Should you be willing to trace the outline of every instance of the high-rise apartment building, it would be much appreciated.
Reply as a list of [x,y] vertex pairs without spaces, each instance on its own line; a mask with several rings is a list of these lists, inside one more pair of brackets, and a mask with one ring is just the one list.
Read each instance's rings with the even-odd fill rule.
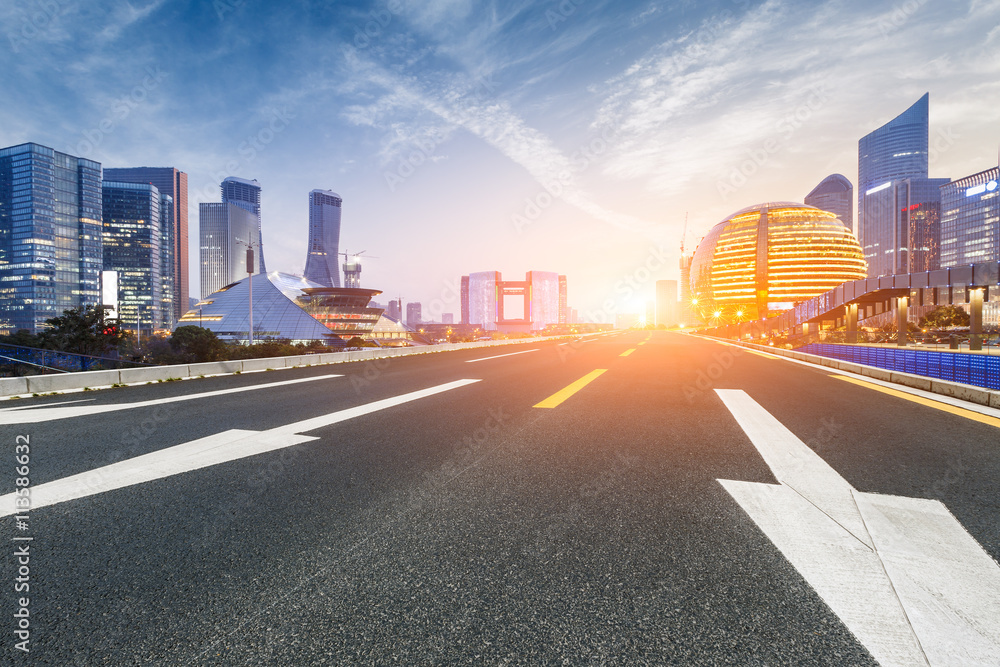
[[231,203],[252,213],[256,218],[257,229],[256,234],[258,244],[255,248],[256,263],[260,266],[260,273],[266,273],[266,268],[262,244],[261,215],[261,186],[257,180],[250,180],[237,177],[228,177],[221,182],[221,194],[223,203]]
[[100,304],[100,275],[103,262],[101,240],[102,211],[101,188],[101,167],[99,163],[69,155],[32,142],[0,149],[0,333],[11,333],[21,329],[36,333],[45,327],[44,321],[72,308]]
[[[309,193],[309,233],[305,271],[305,278],[328,287],[340,287],[339,248],[341,221],[342,198],[332,191],[315,189]],[[360,287],[360,263],[357,263],[356,277],[347,275],[350,272],[345,262],[345,282],[358,283],[345,285],[351,287]]]
[[1000,171],[1000,167],[996,167],[947,183],[941,187],[941,267],[962,266],[975,263],[1000,261]]
[[[259,256],[257,252],[260,246],[258,219],[252,212],[232,202],[219,203],[199,203],[201,299],[224,287],[247,277],[247,248],[253,246],[255,258]],[[264,273],[261,264],[258,259],[254,264],[253,274]]]
[[104,270],[116,271],[118,275],[118,316],[124,328],[146,332],[170,325],[173,312],[173,301],[169,281],[164,289],[164,277],[172,282],[173,267],[164,264],[164,259],[170,259],[171,231],[169,219],[165,225],[162,216],[170,216],[173,204],[172,198],[161,194],[154,185],[108,181],[102,182],[103,220],[102,244]]
[[940,222],[940,186],[950,179],[928,179],[929,94],[925,94],[905,112],[859,140],[858,234],[868,265],[868,277],[874,277],[934,269],[939,266]]
[[[163,285],[164,296],[170,295],[172,311],[169,318],[164,318],[164,326],[170,326],[175,322],[187,311],[190,294],[189,261],[188,188],[188,174],[171,167],[133,167],[129,168],[104,168],[103,177],[107,181],[150,184],[156,187],[161,194],[171,197],[170,216],[172,228],[170,247],[163,250],[169,254],[170,280]],[[167,272],[164,267],[165,277]]]
[[854,191],[853,186],[847,178],[840,174],[831,174],[824,179],[803,199],[806,205],[812,206],[835,214],[847,228],[853,230],[853,223]]

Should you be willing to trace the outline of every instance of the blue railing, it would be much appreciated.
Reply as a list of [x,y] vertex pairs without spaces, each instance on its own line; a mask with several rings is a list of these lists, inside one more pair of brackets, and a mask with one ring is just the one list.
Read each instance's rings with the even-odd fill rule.
[[815,343],[799,347],[797,351],[893,371],[904,372],[942,380],[951,381],[1000,391],[1000,356],[984,354],[858,346],[820,343]]

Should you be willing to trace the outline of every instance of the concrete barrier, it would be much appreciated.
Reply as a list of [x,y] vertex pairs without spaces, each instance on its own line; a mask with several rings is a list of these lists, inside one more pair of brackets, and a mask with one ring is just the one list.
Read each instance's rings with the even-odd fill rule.
[[102,370],[52,375],[27,376],[27,393],[47,393],[51,392],[113,385],[120,382],[119,370]]
[[173,366],[151,367],[124,369],[119,371],[121,383],[129,384],[145,382],[154,382],[174,378],[190,376],[187,365],[175,365]]
[[4,396],[19,395],[28,393],[28,382],[26,377],[11,377],[7,378],[0,378],[0,396]]
[[487,348],[558,340],[568,336],[555,336],[495,341],[482,341],[396,348],[373,348],[351,351],[281,357],[136,368],[119,370],[95,371],[50,375],[30,376],[19,378],[0,378],[0,397],[71,390],[125,383],[153,382],[161,380],[195,378],[201,376],[331,364],[462,350]]

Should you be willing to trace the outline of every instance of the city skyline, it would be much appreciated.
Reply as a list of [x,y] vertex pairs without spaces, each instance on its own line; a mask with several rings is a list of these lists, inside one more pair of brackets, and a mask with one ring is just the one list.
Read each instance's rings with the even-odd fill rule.
[[[381,259],[365,264],[365,285],[408,294],[415,302],[445,301],[445,311],[459,311],[456,277],[486,265],[514,274],[539,266],[556,267],[574,282],[571,304],[585,317],[613,298],[617,313],[639,309],[615,287],[653,257],[662,267],[643,286],[642,300],[652,299],[654,279],[675,279],[684,213],[690,214],[687,248],[734,211],[759,202],[800,198],[828,174],[841,173],[857,184],[857,142],[930,90],[930,174],[959,177],[996,166],[999,39],[981,26],[997,24],[1000,7],[981,3],[944,7],[926,3],[887,8],[827,3],[735,2],[680,7],[659,3],[545,5],[432,2],[419,8],[375,3],[354,8],[309,6],[290,11],[252,2],[170,4],[121,2],[102,7],[62,6],[39,27],[30,14],[13,7],[0,10],[12,49],[0,57],[11,98],[0,114],[0,146],[32,141],[113,167],[168,163],[189,174],[189,211],[217,198],[219,181],[232,175],[261,182],[263,231],[270,269],[303,273],[308,221],[303,184],[335,190],[353,203],[342,233],[342,246],[368,248]],[[225,96],[215,95],[218,64],[232,67]],[[413,285],[411,257],[435,258]],[[172,34],[187,34],[181,45],[161,48]],[[54,67],[79,50],[71,68]]]

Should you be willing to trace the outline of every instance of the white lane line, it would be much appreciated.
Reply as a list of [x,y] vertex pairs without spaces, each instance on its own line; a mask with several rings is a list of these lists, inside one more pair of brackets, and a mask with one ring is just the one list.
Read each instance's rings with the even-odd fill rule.
[[[264,431],[231,430],[209,436],[30,488],[30,509],[35,509],[167,477],[319,439],[302,433],[403,404],[480,381],[475,379],[464,379],[308,419]],[[0,496],[0,517],[13,515],[28,508],[16,506],[17,493]]]
[[[721,480],[721,484],[869,651],[884,666],[925,665],[1000,665],[1000,568],[941,502],[858,492],[802,442],[742,391],[716,390],[781,483],[777,485]],[[841,493],[846,484],[855,505],[854,517],[844,517],[848,507]],[[861,523],[862,537],[845,527]]]
[[529,350],[526,350],[504,354],[482,358],[469,360],[464,363],[472,363],[489,360],[505,357],[517,355],[526,353],[535,352],[539,351],[539,349],[533,349]]
[[206,392],[194,394],[188,394],[131,403],[94,405],[67,407],[53,407],[46,405],[0,409],[0,423],[9,424],[36,423],[137,408],[144,408],[157,405],[183,401],[197,400],[229,394],[272,388],[306,382],[343,377],[337,374],[319,376]]
[[56,402],[52,403],[46,403],[40,406],[38,405],[27,405],[10,407],[0,410],[0,415],[8,411],[29,410],[37,409],[40,407],[53,407],[63,405],[74,404],[94,401],[94,398],[90,398],[86,399],[80,399]]

